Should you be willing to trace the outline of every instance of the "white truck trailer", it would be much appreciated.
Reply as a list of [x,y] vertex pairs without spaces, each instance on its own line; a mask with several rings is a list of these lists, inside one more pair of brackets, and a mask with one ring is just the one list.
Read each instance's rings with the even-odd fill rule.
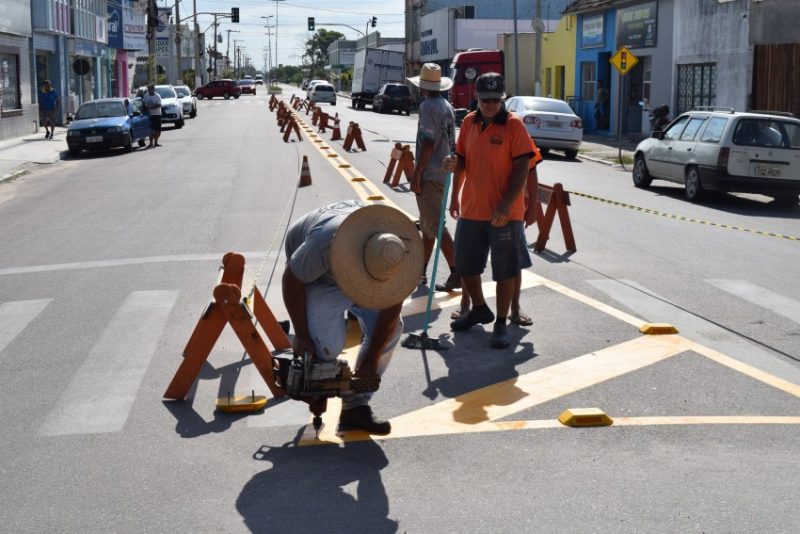
[[355,51],[352,86],[352,104],[353,108],[363,109],[366,104],[372,105],[373,99],[383,84],[388,83],[404,83],[405,79],[404,52],[371,48],[366,48]]

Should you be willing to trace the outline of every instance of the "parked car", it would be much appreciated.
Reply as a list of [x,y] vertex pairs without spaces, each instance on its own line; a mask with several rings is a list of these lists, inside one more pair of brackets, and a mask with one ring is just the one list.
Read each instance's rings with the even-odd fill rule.
[[683,184],[686,198],[692,201],[699,200],[707,190],[754,193],[772,196],[780,205],[797,206],[800,191],[800,121],[789,114],[780,114],[773,112],[736,112],[732,109],[706,108],[681,114],[662,131],[655,131],[637,146],[634,157],[633,182],[636,187],[648,187],[653,179],[661,179]]
[[162,111],[161,118],[162,124],[172,123],[178,130],[184,126],[183,107],[177,93],[172,85],[155,85],[155,92],[161,97],[162,107]]
[[238,80],[238,85],[241,90],[241,94],[249,94],[256,95],[256,85],[253,79]]
[[181,103],[184,116],[188,116],[194,119],[197,115],[197,100],[188,86],[183,85],[181,86],[175,86],[175,90]]
[[582,119],[576,115],[567,103],[561,100],[543,97],[527,96],[515,96],[507,99],[505,103],[506,109],[520,118],[526,126],[528,133],[542,153],[546,154],[550,149],[564,150],[567,160],[576,158],[583,136],[583,126]]
[[152,134],[150,119],[144,112],[143,103],[140,99],[108,98],[89,101],[81,105],[68,127],[66,138],[69,152],[72,156],[77,156],[84,150],[106,150],[120,147],[129,152],[133,150],[133,143],[137,142],[139,146],[144,146],[146,138]]
[[314,85],[322,83],[324,84],[328,84],[327,80],[318,79],[309,80],[305,88],[307,98],[310,98],[310,92]]
[[380,113],[389,112],[396,110],[401,113],[405,113],[410,116],[413,105],[413,101],[410,90],[405,84],[399,83],[388,83],[381,86],[373,101],[372,107],[373,111]]
[[221,97],[228,99],[231,97],[238,99],[241,94],[241,89],[232,79],[218,79],[210,82],[204,86],[200,87],[195,90],[195,94],[198,99],[206,98],[211,99],[215,97]]
[[315,103],[324,102],[330,103],[332,105],[336,105],[336,92],[332,85],[325,83],[317,83],[310,88],[308,97],[310,101]]

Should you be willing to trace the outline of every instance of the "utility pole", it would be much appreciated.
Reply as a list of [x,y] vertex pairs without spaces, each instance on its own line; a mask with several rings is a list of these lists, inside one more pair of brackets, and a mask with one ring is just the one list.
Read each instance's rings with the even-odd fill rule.
[[217,75],[217,24],[218,26],[217,19],[218,15],[214,13],[214,45],[213,72],[213,76],[216,81]]
[[193,14],[194,36],[194,63],[195,83],[194,88],[200,87],[202,84],[202,75],[200,71],[200,40],[199,27],[197,21],[197,15],[196,0],[193,0]]
[[155,32],[158,25],[157,15],[158,15],[156,0],[148,0],[147,32],[148,50],[148,70],[147,75],[148,79],[148,83],[155,83],[156,78],[155,75],[156,66],[155,53]]
[[514,62],[515,68],[514,91],[514,95],[520,95],[519,82],[519,51],[518,49],[519,45],[517,21],[517,0],[513,0],[513,11],[514,45]]
[[543,40],[542,35],[545,27],[541,15],[541,0],[536,0],[535,22],[534,23],[536,49],[535,52],[535,68],[534,72],[535,90],[534,94],[538,96],[541,95],[541,49]]
[[[176,27],[175,32],[176,54],[178,78],[178,84],[183,86],[182,52],[181,47],[182,49],[181,39],[182,41],[179,6],[180,0],[177,0],[175,4],[175,15]],[[168,79],[166,83],[170,83]]]

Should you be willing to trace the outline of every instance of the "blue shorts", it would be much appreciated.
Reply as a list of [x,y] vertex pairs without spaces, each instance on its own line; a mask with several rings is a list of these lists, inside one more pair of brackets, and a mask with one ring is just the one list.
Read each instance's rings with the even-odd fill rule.
[[488,254],[491,250],[492,276],[493,281],[500,281],[516,277],[522,269],[528,268],[532,265],[524,233],[524,223],[520,221],[512,221],[502,227],[493,227],[490,221],[477,221],[460,219],[457,224],[455,241],[456,271],[460,277],[481,275],[485,269]]

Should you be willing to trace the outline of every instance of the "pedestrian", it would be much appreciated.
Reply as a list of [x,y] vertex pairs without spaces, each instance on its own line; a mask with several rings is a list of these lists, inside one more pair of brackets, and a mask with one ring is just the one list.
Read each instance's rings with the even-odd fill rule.
[[149,84],[147,87],[147,92],[142,99],[151,121],[152,133],[149,143],[149,147],[162,146],[158,143],[161,133],[161,113],[162,115],[161,99],[160,95],[156,92],[154,84]]
[[[478,324],[488,324],[495,320],[491,341],[492,348],[505,348],[509,346],[506,321],[514,292],[515,279],[522,268],[531,267],[529,252],[520,245],[524,230],[525,208],[523,194],[528,175],[530,161],[537,151],[521,120],[506,110],[502,101],[505,94],[505,83],[501,74],[490,72],[480,75],[476,81],[476,92],[478,99],[478,110],[467,115],[462,124],[456,147],[457,162],[455,172],[464,174],[455,243],[456,269],[473,303],[472,309],[464,316],[451,322],[453,331],[464,331]],[[488,252],[491,252],[492,276],[497,286],[497,317],[489,308],[484,298],[481,285],[481,275],[485,269]]]
[[[422,66],[419,76],[408,78],[409,82],[418,87],[424,99],[419,106],[415,157],[416,165],[410,186],[416,197],[419,213],[420,229],[423,235],[424,265],[421,283],[427,284],[427,267],[435,245],[440,216],[444,215],[441,211],[445,182],[450,172],[442,163],[455,148],[455,113],[450,103],[442,96],[442,92],[451,88],[454,82],[449,78],[441,76],[441,67],[432,63],[427,63]],[[451,291],[461,287],[461,281],[455,271],[455,259],[453,238],[444,225],[439,246],[451,272],[444,284],[436,284],[435,289],[439,291]]]
[[56,114],[60,106],[60,99],[59,94],[52,87],[50,80],[44,80],[41,91],[39,95],[40,119],[46,131],[45,139],[52,139],[55,132],[56,120]]
[[597,80],[597,97],[595,103],[595,113],[596,129],[603,130],[607,130],[609,127],[609,94],[602,80]]
[[[282,284],[284,302],[295,330],[293,348],[295,355],[303,355],[327,362],[336,360],[345,344],[347,312],[358,320],[363,335],[354,374],[357,379],[370,379],[384,374],[403,330],[400,314],[403,301],[416,287],[422,271],[422,241],[413,221],[397,209],[378,204],[366,205],[358,201],[342,201],[313,210],[294,222],[287,231],[285,249],[287,262]],[[369,405],[372,393],[358,393],[344,398],[339,421],[341,429],[353,428],[376,434],[388,434],[391,430],[390,422],[375,417]]]

